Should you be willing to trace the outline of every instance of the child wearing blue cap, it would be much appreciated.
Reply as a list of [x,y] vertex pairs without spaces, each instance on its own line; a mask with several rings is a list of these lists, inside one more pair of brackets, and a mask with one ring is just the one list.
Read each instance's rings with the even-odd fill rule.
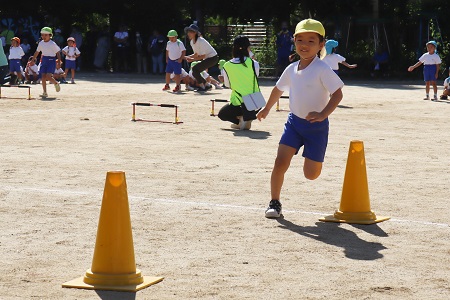
[[416,68],[422,64],[424,64],[423,74],[426,85],[425,90],[426,88],[426,95],[424,100],[428,100],[430,99],[429,95],[430,85],[434,86],[433,87],[434,95],[432,101],[437,101],[437,81],[441,60],[437,52],[437,43],[434,41],[430,41],[426,43],[427,53],[425,53],[421,56],[416,64],[412,66],[408,67],[408,71],[411,72]]
[[339,64],[341,64],[349,68],[356,68],[358,64],[349,64],[346,62],[346,58],[336,53],[336,48],[338,45],[338,41],[330,39],[326,41],[325,46],[326,51],[326,55],[322,60],[328,64],[337,75],[339,72]]

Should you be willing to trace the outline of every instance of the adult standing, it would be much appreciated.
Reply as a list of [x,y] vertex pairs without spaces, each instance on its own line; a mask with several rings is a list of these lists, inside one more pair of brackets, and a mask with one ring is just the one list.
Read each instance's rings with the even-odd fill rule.
[[135,45],[136,63],[137,71],[139,74],[143,72],[145,74],[147,74],[147,52],[144,45],[143,38],[140,32],[136,32],[135,35]]
[[8,61],[3,48],[3,43],[1,38],[0,40],[0,84],[2,84],[6,83],[7,80],[5,78],[9,72],[9,70]]
[[98,36],[96,45],[94,63],[93,63],[96,70],[97,71],[105,71],[106,66],[106,62],[109,54],[110,48],[110,42],[109,31],[108,29],[105,25],[100,31]]
[[127,26],[122,23],[119,27],[118,31],[116,31],[114,35],[115,55],[115,71],[119,71],[128,72],[128,67],[129,45],[129,36]]
[[166,48],[167,43],[166,39],[159,31],[155,29],[149,39],[148,44],[148,52],[150,53],[152,62],[152,74],[164,74],[164,55]]
[[7,27],[0,23],[0,39],[1,39],[3,44],[3,48],[5,55],[8,55],[9,53],[9,49],[11,46],[11,41],[14,36],[14,31],[11,30]]
[[276,70],[277,76],[280,76],[284,70],[290,63],[289,58],[291,54],[293,46],[292,39],[293,41],[293,33],[289,30],[287,21],[283,21],[281,25],[281,31],[277,35],[276,39],[277,55],[277,61]]
[[193,75],[197,81],[199,87],[196,91],[206,91],[207,89],[205,86],[206,80],[201,76],[201,72],[206,70],[217,65],[219,61],[219,57],[216,50],[212,47],[208,41],[202,37],[197,25],[193,24],[185,28],[185,32],[190,40],[190,44],[192,48],[194,53],[188,56],[185,56],[187,62],[200,61],[199,63],[195,65],[192,69]]

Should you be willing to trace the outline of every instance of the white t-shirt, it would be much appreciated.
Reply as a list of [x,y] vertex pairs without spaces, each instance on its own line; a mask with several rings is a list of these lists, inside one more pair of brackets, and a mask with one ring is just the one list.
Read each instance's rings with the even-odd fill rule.
[[[210,75],[205,71],[203,71],[199,74],[205,79],[207,79]],[[188,76],[195,80],[197,79],[193,76],[193,72],[192,69],[191,69],[188,74]]]
[[[189,75],[185,70],[183,67],[181,70],[180,78],[182,79]],[[175,76],[175,74],[173,73],[172,74],[171,72],[170,77],[172,80]]]
[[289,108],[292,113],[301,118],[305,118],[312,111],[320,112],[325,108],[328,103],[330,95],[340,88],[344,87],[344,84],[337,74],[324,62],[316,57],[305,69],[298,71],[299,60],[290,64],[284,71],[275,85],[280,91],[289,92]]
[[54,74],[63,74],[64,72],[65,71],[61,68],[57,69],[55,69]]
[[444,81],[443,86],[444,84],[444,89],[450,89],[450,77],[447,77]]
[[73,47],[65,46],[62,50],[63,52],[66,56],[66,60],[76,61],[75,55],[80,55],[81,53],[77,47]]
[[441,60],[438,54],[435,53],[431,54],[427,53],[424,53],[419,59],[419,61],[423,63],[424,65],[428,65],[441,64]]
[[176,60],[180,58],[182,54],[182,51],[185,51],[186,49],[183,43],[179,40],[178,40],[175,42],[168,41],[166,47],[167,52],[168,50],[168,56],[170,60]]
[[36,50],[36,51],[41,52],[42,52],[42,56],[55,57],[57,52],[61,51],[60,47],[52,40],[50,40],[47,42],[43,41],[40,41]]
[[20,46],[16,47],[10,47],[9,57],[7,57],[11,60],[12,59],[21,59],[25,54],[23,50]]
[[193,39],[190,42],[191,48],[192,46],[193,51],[199,55],[205,55],[205,59],[213,57],[217,55],[217,51],[211,46],[209,42],[202,37],[198,37],[198,38],[195,44]]
[[26,71],[28,75],[32,75],[34,74],[33,71],[37,74],[39,74],[39,70],[37,65],[35,64],[31,66],[28,66],[26,69]]
[[347,59],[336,53],[332,53],[326,56],[321,60],[327,63],[332,69],[333,70],[339,70],[339,64]]

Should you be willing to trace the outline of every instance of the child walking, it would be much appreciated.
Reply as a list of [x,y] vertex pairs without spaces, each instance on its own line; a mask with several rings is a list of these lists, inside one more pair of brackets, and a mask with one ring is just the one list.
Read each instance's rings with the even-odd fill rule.
[[9,53],[9,63],[11,78],[12,78],[17,75],[17,81],[15,77],[13,81],[12,79],[12,83],[15,83],[16,80],[18,85],[19,84],[23,81],[22,74],[22,67],[21,62],[22,58],[25,54],[23,50],[20,46],[20,39],[17,37],[13,37],[11,40],[11,45]]
[[423,74],[426,85],[425,87],[426,91],[426,95],[424,100],[430,100],[429,93],[431,84],[433,86],[434,96],[432,101],[437,101],[437,81],[441,60],[437,52],[437,43],[434,41],[430,41],[426,43],[426,47],[428,52],[423,54],[415,65],[408,67],[408,71],[411,72],[416,68],[422,64],[424,64]]
[[64,78],[67,78],[67,75],[70,69],[71,72],[71,84],[75,84],[74,78],[75,78],[76,63],[76,59],[80,56],[81,52],[79,50],[76,45],[76,42],[74,37],[69,37],[67,40],[68,45],[63,48],[62,52],[65,56],[65,74]]
[[336,48],[339,44],[338,41],[330,39],[326,41],[325,46],[326,51],[326,55],[322,60],[328,64],[336,74],[339,74],[339,64],[341,64],[347,67],[348,68],[356,68],[358,64],[349,64],[346,62],[346,58],[337,53],[336,52]]
[[289,91],[289,103],[290,111],[279,143],[278,150],[271,176],[271,199],[264,215],[268,218],[277,218],[282,216],[282,206],[280,200],[281,189],[284,181],[284,176],[294,155],[298,153],[299,149],[303,146],[303,154],[304,160],[303,169],[304,175],[307,179],[314,180],[320,175],[328,141],[329,124],[328,117],[335,109],[343,98],[342,89],[344,84],[336,73],[332,71],[330,67],[318,57],[319,52],[321,57],[325,56],[324,40],[325,30],[323,26],[319,21],[312,19],[305,19],[297,24],[294,35],[295,51],[300,56],[300,60],[290,64],[282,73],[271,93],[266,106],[257,115],[258,120],[266,119],[270,110],[284,92]]
[[166,36],[170,39],[167,43],[166,50],[166,72],[165,81],[166,83],[163,89],[163,91],[170,89],[170,77],[173,72],[174,74],[174,79],[176,86],[173,90],[174,93],[178,93],[181,92],[181,88],[180,84],[181,80],[180,77],[182,66],[182,62],[185,56],[186,50],[184,45],[178,38],[178,33],[174,30],[170,30]]
[[50,83],[54,84],[56,92],[60,92],[60,84],[53,78],[53,74],[56,68],[56,59],[62,60],[60,54],[61,49],[55,42],[51,40],[52,34],[52,29],[48,27],[43,27],[40,32],[42,40],[38,44],[36,51],[33,56],[34,61],[41,52],[41,61],[39,69],[41,76],[42,82],[43,92],[41,96],[44,98],[48,97],[46,86],[47,79]]

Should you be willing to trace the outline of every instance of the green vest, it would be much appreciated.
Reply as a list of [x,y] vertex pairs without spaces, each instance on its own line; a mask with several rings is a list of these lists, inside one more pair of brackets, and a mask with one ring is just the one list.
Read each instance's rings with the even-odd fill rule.
[[232,91],[230,99],[230,104],[235,106],[239,106],[243,103],[242,96],[247,95],[260,90],[256,80],[256,76],[252,66],[252,58],[246,58],[245,63],[246,67],[241,64],[243,63],[233,63],[229,61],[225,63],[223,67],[229,79],[230,87]]

